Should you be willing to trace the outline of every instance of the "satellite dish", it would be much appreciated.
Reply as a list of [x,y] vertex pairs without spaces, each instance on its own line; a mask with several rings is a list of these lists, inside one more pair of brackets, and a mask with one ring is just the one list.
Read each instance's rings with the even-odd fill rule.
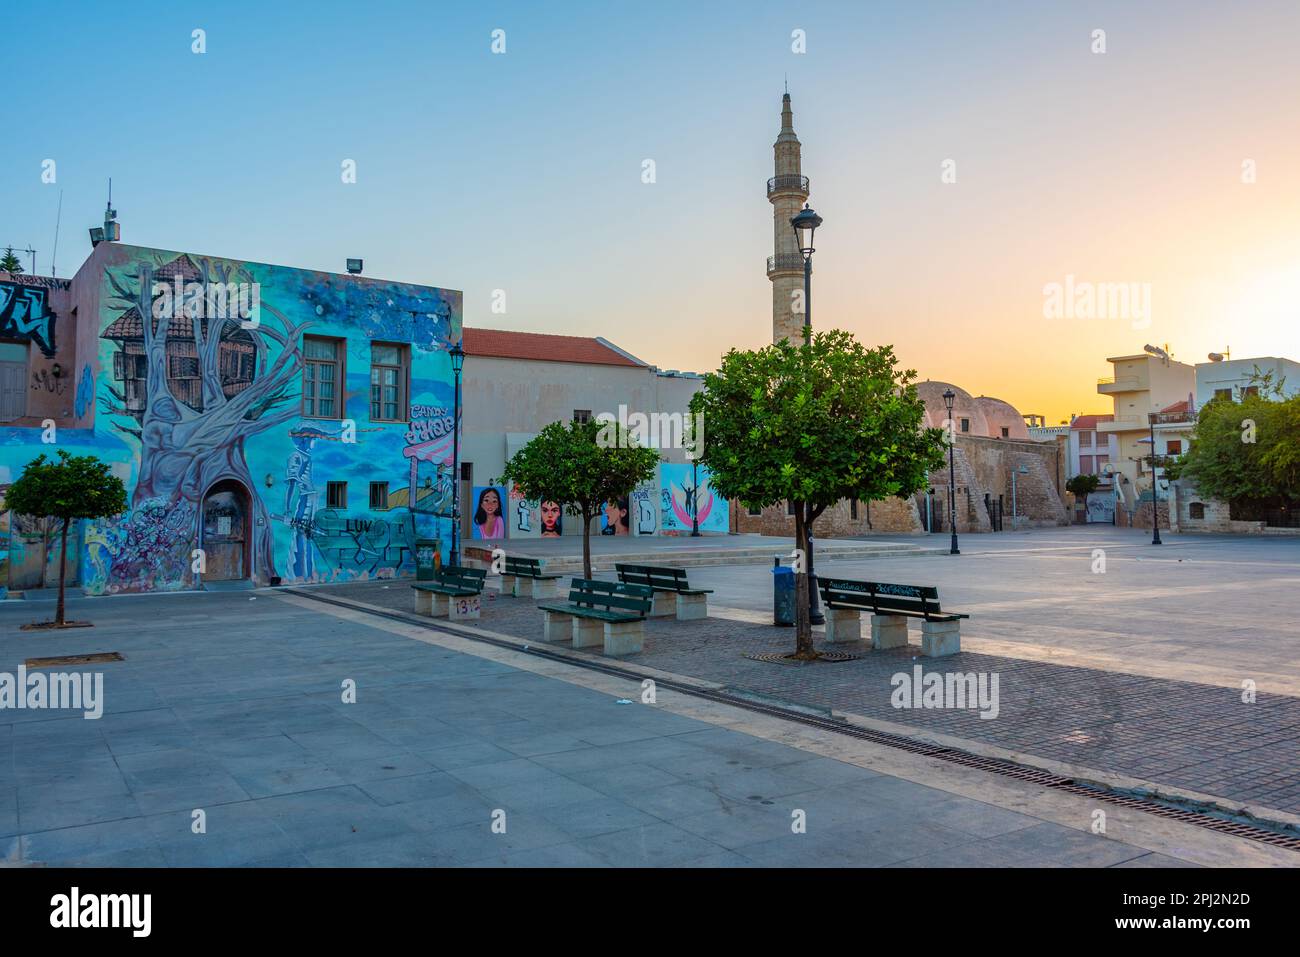
[[1209,353],[1207,357],[1210,362],[1221,362],[1224,360],[1224,356],[1219,353],[1215,353],[1211,352],[1213,353]]

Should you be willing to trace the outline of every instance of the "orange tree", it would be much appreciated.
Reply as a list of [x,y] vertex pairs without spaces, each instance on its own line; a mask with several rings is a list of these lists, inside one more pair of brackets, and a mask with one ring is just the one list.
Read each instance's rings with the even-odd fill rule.
[[75,456],[64,450],[58,450],[58,461],[50,460],[43,454],[31,461],[5,494],[5,505],[16,514],[55,518],[61,521],[59,589],[54,625],[65,625],[66,549],[69,523],[76,520],[104,518],[122,513],[127,507],[125,488],[120,478],[111,474],[109,465],[90,455]]
[[[755,510],[787,500],[794,507],[796,547],[807,556],[809,527],[828,507],[843,499],[878,500],[893,496],[905,498],[927,484],[929,472],[942,466],[945,446],[942,429],[924,427],[925,408],[914,387],[915,371],[898,369],[891,345],[868,349],[847,332],[834,330],[816,334],[809,345],[792,345],[788,339],[756,351],[729,351],[717,372],[704,375],[704,388],[691,399],[691,413],[703,415],[704,439],[696,454],[710,472],[710,484],[722,496]],[[808,613],[808,578],[804,563],[796,562],[796,659],[816,659]]]

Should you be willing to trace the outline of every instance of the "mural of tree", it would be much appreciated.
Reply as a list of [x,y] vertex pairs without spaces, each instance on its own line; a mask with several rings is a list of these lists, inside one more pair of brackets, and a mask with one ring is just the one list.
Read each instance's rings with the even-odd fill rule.
[[[245,444],[249,437],[300,416],[297,390],[302,365],[301,334],[312,322],[294,324],[272,305],[261,302],[262,321],[245,330],[238,315],[206,318],[189,317],[202,394],[201,410],[176,395],[169,379],[168,329],[177,315],[153,316],[155,273],[165,264],[141,265],[134,279],[107,271],[107,278],[115,293],[108,305],[125,313],[134,307],[141,318],[146,383],[143,409],[128,408],[125,392],[110,385],[101,409],[110,414],[129,417],[131,424],[114,423],[116,428],[140,442],[140,471],[131,502],[133,509],[148,503],[168,507],[189,506],[197,517],[204,493],[222,479],[237,479],[248,491],[254,519],[251,530],[253,566],[275,575],[273,539],[269,515],[246,464]],[[230,396],[224,387],[219,359],[221,344],[235,333],[250,337],[255,350],[255,370],[251,384]],[[247,272],[220,261],[198,259],[203,282],[253,282]],[[263,320],[267,314],[279,323],[278,330]]]

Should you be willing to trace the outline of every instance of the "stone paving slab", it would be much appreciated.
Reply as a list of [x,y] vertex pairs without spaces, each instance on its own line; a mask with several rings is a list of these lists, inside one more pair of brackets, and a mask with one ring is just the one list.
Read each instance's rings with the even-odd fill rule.
[[[15,745],[0,757],[0,865],[191,866],[859,866],[931,861],[934,855],[963,853],[982,866],[1118,865],[1152,856],[1141,846],[1046,824],[1039,819],[640,704],[619,705],[607,694],[286,603],[223,595],[96,601],[95,628],[62,635],[19,636],[11,609],[0,609],[0,671],[13,672],[26,656],[116,649],[126,660],[104,666],[104,717],[91,721],[51,711],[0,711],[0,738]],[[362,673],[354,705],[341,701],[341,682]],[[790,828],[795,809],[806,813],[806,834]],[[195,808],[205,812],[203,833],[193,830]],[[505,833],[492,828],[497,811],[505,813]]]
[[[789,652],[793,647],[792,629],[715,617],[702,620],[651,619],[646,622],[644,651],[630,659],[639,665],[719,683],[730,688],[811,708],[841,711],[1034,755],[1048,760],[1092,768],[1292,814],[1300,814],[1300,698],[1260,693],[1254,703],[1244,703],[1238,689],[969,652],[940,659],[920,657],[919,628],[913,627],[909,647],[874,652],[868,642],[828,645],[818,639],[819,649],[861,655],[858,660],[840,663],[780,664],[750,660],[748,654]],[[917,665],[927,672],[998,675],[998,716],[986,720],[975,708],[894,708],[894,675],[913,675]],[[543,617],[533,600],[486,593],[480,626],[540,644]],[[400,582],[329,586],[324,593],[405,612],[411,611],[410,589]]]

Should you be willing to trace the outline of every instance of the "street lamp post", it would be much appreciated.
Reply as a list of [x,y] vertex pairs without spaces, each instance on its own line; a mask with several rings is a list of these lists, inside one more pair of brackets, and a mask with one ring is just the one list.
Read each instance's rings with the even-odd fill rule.
[[1155,421],[1155,413],[1150,413],[1148,417],[1150,430],[1151,452],[1152,503],[1153,536],[1151,545],[1162,545],[1159,528],[1158,515],[1158,484],[1156,470],[1156,446],[1154,429]]
[[952,416],[956,394],[948,388],[943,394],[947,415],[949,454],[950,473],[949,494],[951,534],[950,554],[960,555],[956,525],[955,486],[955,462],[954,455],[955,439]]
[[461,380],[465,354],[462,344],[458,342],[449,352],[454,376],[453,453],[452,474],[453,486],[451,564],[460,566],[460,484],[459,439],[461,427]]
[[691,537],[700,537],[698,514],[698,459],[692,458],[692,489],[691,498],[692,526]]
[[[812,329],[811,322],[811,295],[812,255],[815,251],[813,244],[815,231],[823,222],[822,218],[805,203],[805,207],[790,220],[796,235],[798,248],[804,262],[804,341],[806,346],[811,344]],[[814,564],[812,522],[809,521],[807,531],[807,570],[809,593],[809,619],[811,624],[825,624],[825,617],[821,610]]]

